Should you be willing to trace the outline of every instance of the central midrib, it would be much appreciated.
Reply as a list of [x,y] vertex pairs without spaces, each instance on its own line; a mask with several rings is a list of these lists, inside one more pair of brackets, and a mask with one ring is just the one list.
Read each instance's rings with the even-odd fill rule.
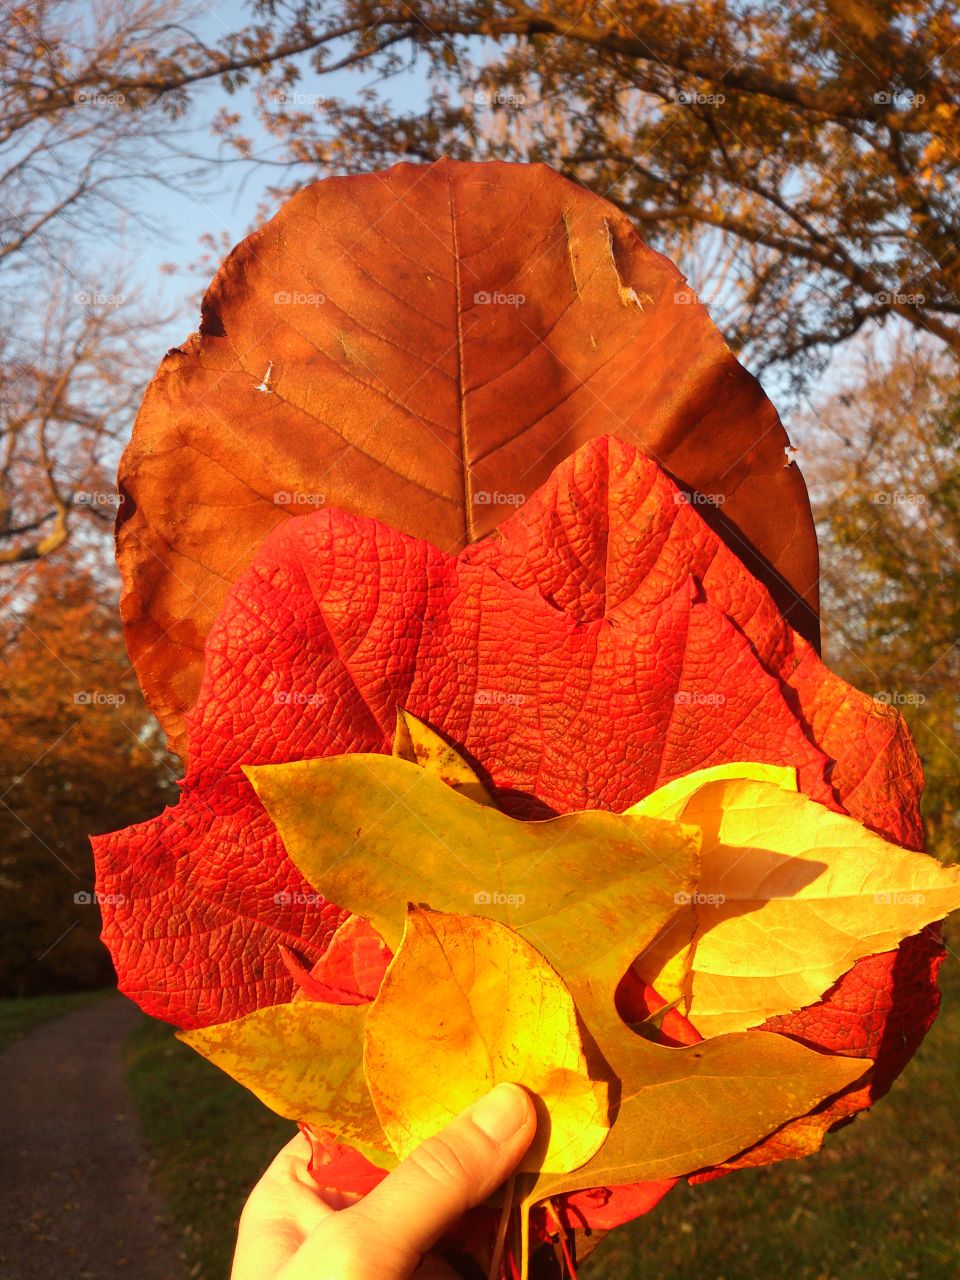
[[454,202],[452,176],[448,174],[448,200],[450,215],[453,256],[454,301],[457,342],[457,370],[456,379],[459,415],[459,435],[463,490],[463,509],[465,544],[473,542],[472,506],[467,441],[466,403],[464,389],[463,342],[463,324],[460,256]]

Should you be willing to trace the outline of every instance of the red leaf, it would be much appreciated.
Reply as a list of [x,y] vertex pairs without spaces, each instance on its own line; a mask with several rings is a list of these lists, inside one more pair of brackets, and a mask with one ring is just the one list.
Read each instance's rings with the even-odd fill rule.
[[650,459],[610,436],[560,466],[518,515],[504,523],[495,535],[467,549],[463,556],[473,564],[488,564],[522,588],[536,587],[545,597],[580,621],[604,618],[615,624],[639,625],[691,577],[700,581],[708,599],[738,627],[768,671],[776,674],[807,735],[833,762],[830,776],[835,795],[849,814],[889,839],[915,849],[923,848],[918,799],[922,789],[922,769],[903,719],[895,709],[873,701],[833,674],[784,620],[764,587],[744,571],[743,561],[701,520],[697,510]]
[[[238,583],[208,641],[206,675],[191,726],[191,764],[179,805],[154,821],[96,840],[101,893],[118,895],[105,914],[104,938],[114,954],[123,989],[156,1015],[190,1028],[237,1017],[254,1007],[291,998],[292,983],[279,950],[280,943],[315,961],[340,916],[299,880],[239,766],[357,751],[389,751],[398,703],[462,743],[489,773],[504,807],[520,815],[591,808],[621,810],[665,781],[710,764],[747,758],[798,766],[805,790],[828,803],[824,756],[807,738],[775,678],[761,667],[745,638],[690,578],[679,578],[652,609],[627,619],[576,620],[530,586],[519,590],[488,565],[460,560],[376,522],[330,509],[283,525],[269,537],[252,569]],[[597,442],[582,452],[602,460],[607,446]]]
[[310,970],[305,969],[288,949],[280,948],[284,963],[299,987],[298,995],[321,1002],[343,1004],[356,1004],[370,1002],[375,998],[392,954],[378,933],[364,919],[350,915],[337,929],[324,952]]
[[338,1210],[365,1195],[387,1176],[387,1171],[377,1167],[354,1149],[337,1142],[328,1132],[301,1125],[300,1129],[311,1143],[311,1155],[309,1170],[325,1200]]

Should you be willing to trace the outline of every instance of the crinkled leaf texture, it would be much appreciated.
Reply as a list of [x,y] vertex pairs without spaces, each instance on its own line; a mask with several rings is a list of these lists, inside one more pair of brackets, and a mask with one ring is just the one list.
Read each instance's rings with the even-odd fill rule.
[[[179,804],[158,818],[95,841],[106,941],[114,956],[122,987],[149,1012],[187,1027],[201,1027],[292,998],[295,987],[280,948],[291,948],[307,967],[318,960],[343,916],[296,873],[241,767],[353,752],[390,753],[398,705],[466,748],[501,808],[523,818],[595,808],[621,812],[662,784],[701,768],[747,759],[796,769],[800,790],[909,848],[919,848],[920,766],[901,718],[835,678],[782,619],[771,599],[654,462],[619,440],[602,437],[581,447],[501,530],[455,557],[373,520],[326,508],[276,528],[230,594],[207,642],[204,681],[190,725],[190,763]],[[860,960],[816,1006],[766,1024],[817,1047],[878,1060],[871,1084],[849,1091],[821,1112],[821,1128],[865,1105],[886,1087],[915,1049],[937,1012],[935,973],[943,952],[935,939],[922,935],[883,955]],[[742,1159],[779,1158],[794,1140],[784,1132]]]
[[645,245],[620,209],[541,165],[443,161],[427,166],[401,164],[383,173],[328,179],[305,188],[229,255],[204,298],[200,332],[169,352],[145,396],[120,472],[118,548],[126,638],[144,693],[180,752],[187,747],[182,715],[195,704],[202,674],[204,641],[231,587],[271,529],[319,502],[378,519],[453,552],[493,529],[508,502],[523,501],[576,448],[611,429],[661,462],[681,483],[712,498],[705,510],[770,586],[783,612],[811,639],[817,635],[817,547],[804,482],[786,456],[787,436],[757,381],[740,365],[675,266]]

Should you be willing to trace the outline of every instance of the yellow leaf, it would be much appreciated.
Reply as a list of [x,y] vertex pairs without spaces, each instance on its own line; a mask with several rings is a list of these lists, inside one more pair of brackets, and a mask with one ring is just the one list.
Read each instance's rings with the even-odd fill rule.
[[[683,1001],[691,946],[697,927],[697,913],[694,904],[694,893],[687,893],[687,900],[633,966],[634,970],[669,1003]],[[740,762],[713,766],[678,778],[655,791],[627,810],[626,814],[678,821],[692,795],[703,786],[714,781],[745,779],[770,782],[782,788],[797,791],[796,769],[752,762]]]
[[675,779],[647,796],[626,810],[627,815],[679,821],[691,796],[708,783],[726,780],[751,780],[772,783],[786,790],[797,791],[796,772],[794,768],[770,765],[757,762],[736,762],[712,766]]
[[492,805],[493,801],[484,783],[464,757],[431,728],[412,714],[398,707],[393,755],[415,764],[447,785],[479,804]]
[[497,1083],[511,1081],[523,1085],[533,1096],[540,1120],[538,1134],[520,1169],[568,1171],[584,1163],[599,1149],[608,1132],[608,1099],[606,1082],[592,1078],[583,1049],[573,1000],[558,975],[529,944],[507,927],[489,919],[444,914],[409,906],[402,942],[367,1017],[364,1056],[367,1081],[383,1129],[398,1155],[404,1157]]
[[679,1176],[719,1163],[750,1147],[791,1119],[801,1116],[861,1078],[872,1065],[871,1061],[818,1053],[785,1036],[759,1031],[718,1037],[686,1048],[664,1048],[634,1035],[624,1025],[591,1010],[583,1019],[623,1085],[619,1106],[606,1143],[587,1163],[569,1174],[542,1173],[524,1196],[527,1206],[568,1191]]
[[382,1130],[363,1076],[362,1052],[364,1021],[369,1006],[328,1004],[305,1001],[259,1009],[235,1021],[177,1034],[179,1038],[237,1080],[281,1116],[328,1130],[342,1143],[352,1146],[381,1168],[391,1168],[397,1163]]
[[[771,1015],[788,1013],[816,1002],[860,958],[894,949],[903,939],[960,906],[960,870],[943,866],[928,855],[906,851],[885,841],[845,815],[836,814],[799,793],[773,783],[745,778],[709,782],[694,792],[677,812],[703,831],[700,882],[690,907],[695,926],[682,986],[688,1018],[704,1037],[758,1026]],[[637,961],[634,968],[669,1000],[669,984],[661,975],[676,973],[676,955],[665,966],[663,952],[656,947]]]
[[603,972],[615,983],[679,908],[677,896],[694,892],[698,867],[698,833],[693,828],[645,817],[627,817],[599,811],[564,815],[544,821],[522,822],[471,800],[407,761],[382,755],[356,754],[245,769],[281,836],[287,852],[307,880],[331,901],[369,920],[394,951],[400,943],[406,901],[422,902],[441,912],[491,917],[515,928],[570,982],[572,973]]

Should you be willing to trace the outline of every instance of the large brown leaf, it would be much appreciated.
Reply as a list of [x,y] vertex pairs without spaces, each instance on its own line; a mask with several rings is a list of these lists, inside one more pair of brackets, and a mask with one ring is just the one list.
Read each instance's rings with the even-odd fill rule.
[[765,583],[796,629],[816,642],[817,550],[803,480],[785,455],[787,436],[757,382],[740,366],[674,266],[642,243],[624,214],[543,166],[441,162],[424,167],[403,164],[383,173],[325,180],[304,190],[229,255],[204,299],[201,331],[167,355],[146,396],[119,474],[124,497],[118,535],[127,641],[146,695],[182,755],[185,745],[183,715],[195,702],[202,669],[203,641],[228,591],[271,527],[322,502],[375,517],[452,552],[489,532],[511,506],[534,492],[560,460],[590,438],[612,432],[654,457],[686,487],[712,499],[699,508]]

